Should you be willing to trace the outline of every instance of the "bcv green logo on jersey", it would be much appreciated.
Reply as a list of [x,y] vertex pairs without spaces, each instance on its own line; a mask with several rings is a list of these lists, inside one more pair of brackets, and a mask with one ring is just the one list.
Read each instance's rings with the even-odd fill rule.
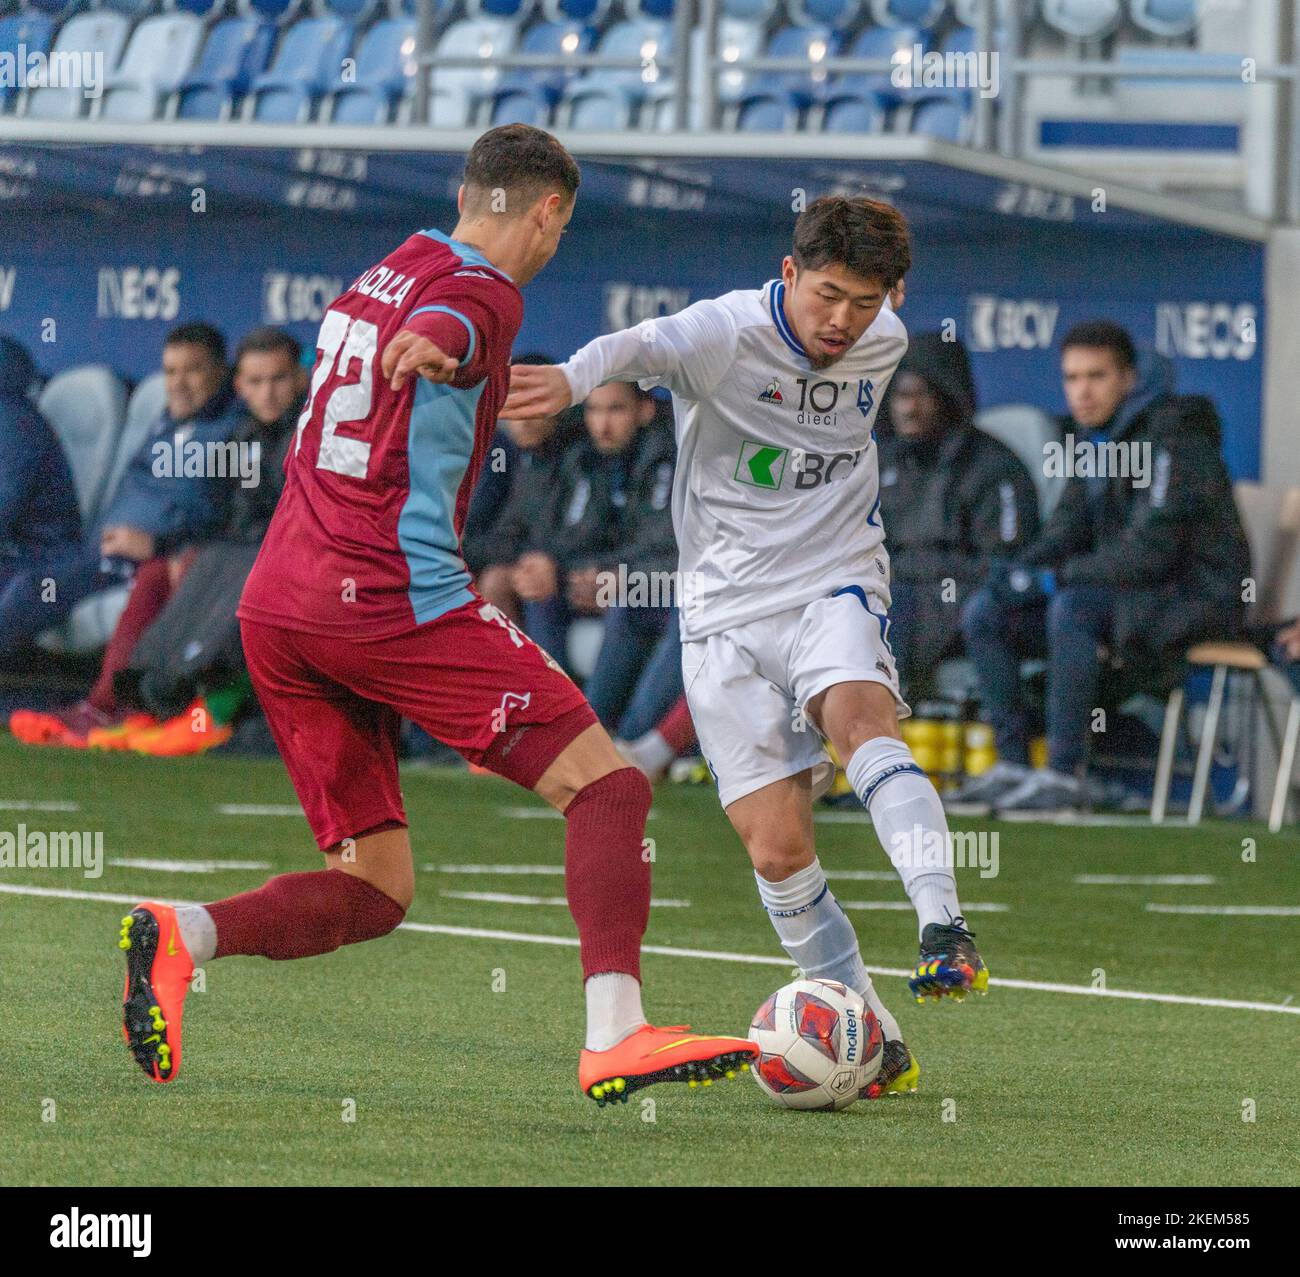
[[822,454],[800,449],[790,449],[750,440],[743,440],[734,475],[736,480],[749,486],[776,490],[782,487],[788,470],[793,476],[793,488],[810,489],[832,481],[838,472],[843,475],[855,468],[864,450],[845,451],[832,454]]

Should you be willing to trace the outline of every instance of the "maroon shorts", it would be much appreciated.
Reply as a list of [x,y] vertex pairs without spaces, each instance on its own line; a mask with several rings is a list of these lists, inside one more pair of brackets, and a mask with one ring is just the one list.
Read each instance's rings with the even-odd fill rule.
[[406,824],[396,765],[400,719],[406,717],[475,763],[531,789],[571,740],[597,721],[582,693],[549,655],[489,604],[476,600],[398,636],[377,639],[325,637],[242,619],[243,649],[253,685],[318,845],[324,849],[377,828]]

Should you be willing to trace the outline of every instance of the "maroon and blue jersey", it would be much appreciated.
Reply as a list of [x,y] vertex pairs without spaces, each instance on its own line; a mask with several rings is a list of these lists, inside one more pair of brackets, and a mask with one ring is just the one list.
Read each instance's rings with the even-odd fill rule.
[[[514,283],[475,249],[430,229],[413,235],[379,264],[365,272],[330,305],[321,325],[310,392],[285,463],[286,485],[242,597],[239,617],[313,634],[380,638],[407,631],[471,601],[470,574],[461,555],[461,537],[472,491],[509,386],[510,353],[522,318],[523,299]],[[394,393],[379,367],[384,348],[403,328],[418,332],[461,361],[455,380],[438,386],[416,376]]]

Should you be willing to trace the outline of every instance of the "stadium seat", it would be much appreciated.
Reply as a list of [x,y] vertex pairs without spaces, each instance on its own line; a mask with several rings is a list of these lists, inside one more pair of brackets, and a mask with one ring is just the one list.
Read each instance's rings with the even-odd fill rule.
[[674,0],[623,0],[623,9],[630,20],[660,21],[671,24],[674,14]]
[[[24,10],[16,14],[0,19],[0,57],[7,55],[16,61],[20,49],[43,54],[48,52],[53,34],[54,23],[49,15],[34,10]],[[0,112],[8,112],[17,100],[20,92],[16,86],[0,85]]]
[[[435,66],[431,75],[430,124],[449,128],[464,127],[471,122],[482,100],[491,96],[498,88],[503,77],[503,71],[491,63],[493,56],[514,53],[519,39],[519,29],[513,21],[497,19],[464,19],[454,23],[442,34],[435,48]],[[481,59],[484,64],[483,70],[462,66],[441,68],[436,59],[473,57]]]
[[156,9],[158,0],[99,0],[99,6],[120,13],[133,22],[139,20]]
[[[929,44],[928,33],[918,26],[902,26],[891,28],[868,26],[857,37],[843,56],[867,59],[889,58],[910,63],[914,46],[919,44],[926,50]],[[900,100],[905,92],[894,86],[890,72],[877,73],[846,73],[832,77],[827,88],[828,101],[839,97],[860,98],[879,96],[887,100]]]
[[797,26],[812,27],[824,26],[842,33],[858,25],[863,0],[787,0],[787,11],[793,24]]
[[355,27],[362,27],[370,21],[381,4],[381,0],[318,0],[317,12],[334,16]]
[[1043,410],[1029,404],[1006,404],[981,410],[975,415],[974,424],[982,431],[1011,449],[1025,466],[1037,489],[1040,514],[1044,519],[1056,508],[1066,481],[1064,476],[1047,476],[1044,461],[1046,445],[1060,442],[1062,432],[1058,421]]
[[251,14],[263,20],[282,25],[288,23],[298,12],[301,0],[241,0],[241,5],[246,7]]
[[339,87],[342,63],[348,53],[354,33],[351,25],[334,16],[303,18],[285,30],[270,69],[254,78],[244,105],[244,118],[263,122],[294,123],[311,119],[317,100],[327,92]]
[[1119,25],[1122,16],[1120,0],[1042,0],[1041,16],[1047,25],[1068,39],[1079,40],[1099,40],[1113,33]]
[[[117,67],[131,23],[123,15],[107,10],[93,10],[72,17],[61,27],[51,52],[51,63],[62,54],[80,72],[86,61],[101,54],[104,72],[110,73]],[[75,119],[84,115],[88,99],[83,87],[39,87],[29,91],[24,112],[27,116],[43,119]]]
[[126,410],[126,389],[120,378],[106,365],[87,365],[69,369],[53,376],[38,396],[38,406],[58,435],[71,468],[79,506],[86,526],[92,526],[101,511],[108,476],[113,464]]
[[170,7],[179,12],[188,13],[201,18],[208,19],[220,8],[224,7],[224,0],[171,0]]
[[867,134],[884,132],[886,127],[886,111],[880,100],[874,97],[842,96],[827,103],[822,119],[822,128],[824,132]]
[[[540,55],[569,56],[585,54],[593,47],[596,35],[593,27],[579,23],[542,21],[535,24],[526,31],[519,48],[520,53]],[[569,84],[581,74],[580,69],[559,67],[551,69],[518,68],[507,73],[502,86],[503,90],[530,88],[542,90],[552,95],[552,104]]]
[[1179,38],[1189,35],[1197,28],[1197,0],[1129,0],[1129,14],[1134,25],[1152,35],[1162,38]]
[[52,17],[60,17],[67,16],[67,12],[74,7],[71,0],[27,0],[28,7]]
[[933,28],[944,16],[946,0],[870,0],[870,12],[872,20],[881,27],[906,27],[915,26],[927,29]]
[[158,117],[163,101],[178,89],[196,59],[203,38],[203,20],[190,14],[171,13],[147,18],[135,28],[118,69],[107,78],[104,95],[96,102],[94,114],[113,120],[151,120]]
[[521,28],[527,23],[534,10],[534,0],[466,0],[465,10],[467,17],[474,19],[499,20],[510,22]]
[[337,90],[333,95],[328,117],[334,123],[379,124],[389,122],[393,117],[395,108],[415,73],[416,22],[408,18],[382,20],[371,26],[362,39],[355,54],[355,81]]
[[830,28],[785,26],[773,32],[763,56],[778,58],[802,57],[808,61],[809,72],[772,72],[756,77],[741,103],[741,115],[745,109],[745,102],[756,98],[787,97],[795,108],[803,109],[825,96],[828,74],[817,65],[827,58],[838,56],[840,36]]
[[913,134],[933,137],[941,140],[963,143],[969,141],[972,122],[972,116],[959,100],[950,97],[927,99],[917,104],[911,114],[908,131]]
[[178,119],[227,119],[233,115],[236,99],[246,93],[253,77],[265,70],[276,36],[276,27],[256,16],[238,16],[223,19],[212,28],[192,72],[181,82],[169,109]]
[[597,46],[599,52],[618,58],[641,58],[642,69],[593,69],[566,90],[561,107],[567,125],[575,130],[598,131],[626,128],[634,124],[643,102],[662,93],[658,86],[664,76],[658,60],[671,58],[672,27],[661,21],[629,20],[616,24],[608,30]]
[[739,106],[736,117],[736,129],[741,132],[788,132],[799,128],[799,109],[788,96],[766,95],[756,95],[746,98]]
[[603,26],[609,11],[611,0],[541,0],[542,13],[548,21],[565,24],[570,23],[578,23],[599,29]]
[[142,379],[131,393],[125,411],[125,420],[115,446],[114,453],[104,481],[102,508],[107,509],[110,505],[125,471],[131,460],[145,444],[158,422],[166,403],[163,373],[157,372]]

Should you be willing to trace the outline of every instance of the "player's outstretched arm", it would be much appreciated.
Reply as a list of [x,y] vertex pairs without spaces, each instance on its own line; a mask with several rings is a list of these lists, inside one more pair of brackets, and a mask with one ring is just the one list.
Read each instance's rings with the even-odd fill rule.
[[418,375],[435,384],[451,382],[460,367],[459,360],[449,355],[429,339],[408,329],[402,329],[385,347],[381,360],[381,371],[394,391],[399,391],[411,375]]

